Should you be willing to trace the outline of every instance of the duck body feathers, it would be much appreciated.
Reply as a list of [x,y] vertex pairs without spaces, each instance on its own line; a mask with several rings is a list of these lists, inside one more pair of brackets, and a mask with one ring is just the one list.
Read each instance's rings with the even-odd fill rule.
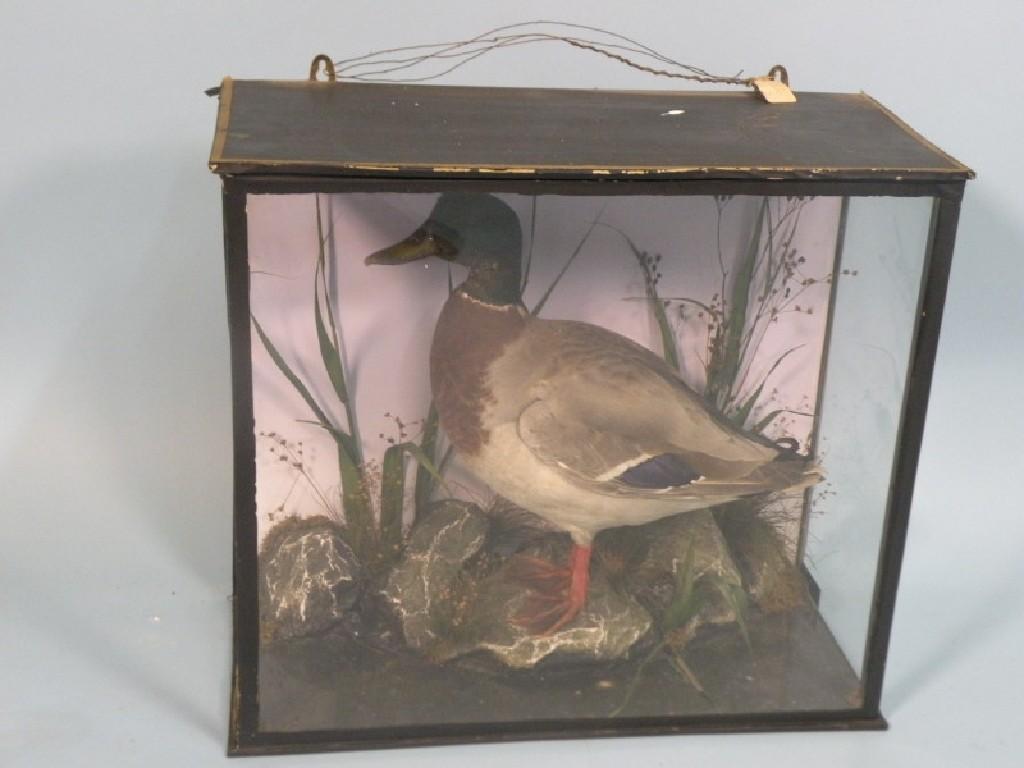
[[456,290],[448,300],[438,322],[431,351],[431,384],[441,423],[466,465],[497,493],[569,531],[578,544],[587,545],[597,531],[610,527],[642,524],[669,515],[706,508],[744,496],[807,486],[820,479],[820,473],[806,458],[734,427],[712,411],[659,356],[621,335],[584,322],[536,319],[519,304],[491,305]]

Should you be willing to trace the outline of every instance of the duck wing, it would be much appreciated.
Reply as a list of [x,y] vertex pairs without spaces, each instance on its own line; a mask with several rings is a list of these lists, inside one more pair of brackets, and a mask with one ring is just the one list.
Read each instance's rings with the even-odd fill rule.
[[530,347],[547,350],[550,362],[530,387],[530,400],[518,416],[518,435],[537,458],[593,489],[617,493],[720,497],[724,499],[815,482],[819,477],[806,458],[737,428],[709,409],[662,359],[639,344],[598,326],[568,321],[542,321],[531,327]]

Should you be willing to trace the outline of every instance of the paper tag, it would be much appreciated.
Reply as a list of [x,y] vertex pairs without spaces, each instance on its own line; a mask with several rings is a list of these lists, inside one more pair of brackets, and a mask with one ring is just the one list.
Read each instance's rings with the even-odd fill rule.
[[784,83],[780,80],[776,80],[770,77],[758,77],[753,80],[753,84],[759,93],[767,103],[792,103],[796,101],[796,97],[788,85]]

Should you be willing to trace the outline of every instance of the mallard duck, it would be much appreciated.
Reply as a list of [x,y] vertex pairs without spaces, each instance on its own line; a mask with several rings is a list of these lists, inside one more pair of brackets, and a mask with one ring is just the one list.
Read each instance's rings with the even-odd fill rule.
[[538,633],[551,633],[569,624],[586,604],[591,546],[595,534],[606,528],[644,524],[660,518],[715,506],[745,496],[808,486],[822,477],[812,461],[788,444],[776,444],[738,428],[713,410],[655,353],[615,332],[584,322],[535,318],[524,306],[521,294],[521,224],[515,211],[490,194],[449,192],[441,194],[427,220],[407,238],[366,258],[366,264],[400,264],[435,256],[469,268],[468,277],[450,294],[437,321],[430,353],[430,383],[441,425],[464,464],[493,491],[570,534],[573,544],[567,568],[534,562],[535,582],[562,585],[521,617],[521,623]]

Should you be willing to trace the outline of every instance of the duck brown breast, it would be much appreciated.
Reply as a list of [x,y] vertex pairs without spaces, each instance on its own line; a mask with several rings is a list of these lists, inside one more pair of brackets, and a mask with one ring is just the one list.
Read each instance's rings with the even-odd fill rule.
[[487,369],[522,332],[527,322],[525,311],[519,305],[489,305],[456,291],[447,301],[438,320],[430,353],[431,388],[441,424],[454,446],[461,454],[477,454],[489,439],[488,431],[483,427],[482,418],[485,408],[494,402],[494,395],[487,380]]

